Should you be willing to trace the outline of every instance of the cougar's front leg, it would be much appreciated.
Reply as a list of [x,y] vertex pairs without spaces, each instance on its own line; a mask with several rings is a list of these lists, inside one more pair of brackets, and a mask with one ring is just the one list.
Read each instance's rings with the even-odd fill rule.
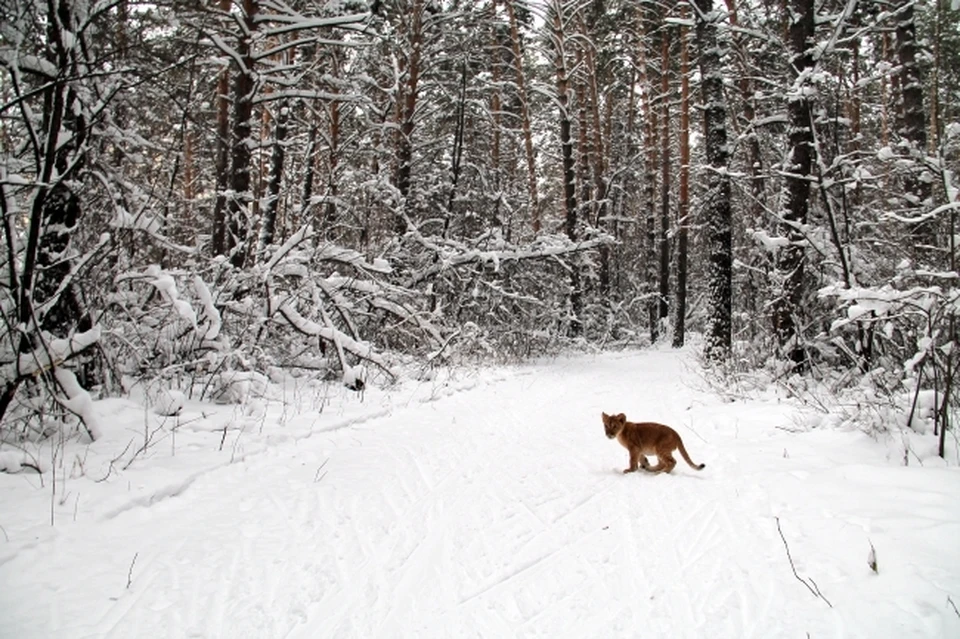
[[638,468],[639,459],[640,455],[638,450],[630,450],[629,453],[630,454],[629,461],[629,467],[623,471],[624,474],[632,472],[636,472]]

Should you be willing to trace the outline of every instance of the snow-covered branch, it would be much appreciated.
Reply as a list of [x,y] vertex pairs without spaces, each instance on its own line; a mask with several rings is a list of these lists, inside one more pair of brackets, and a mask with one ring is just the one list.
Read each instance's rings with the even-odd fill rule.
[[20,379],[36,376],[55,368],[99,342],[101,337],[101,328],[98,324],[86,332],[76,333],[68,338],[62,338],[50,339],[40,346],[29,352],[16,355],[16,360],[0,366],[0,379],[7,383]]
[[330,323],[323,325],[304,317],[297,309],[291,299],[276,298],[271,300],[271,308],[276,308],[278,313],[296,330],[305,335],[315,336],[325,340],[337,346],[347,352],[363,360],[371,362],[393,377],[398,377],[387,361],[368,343],[355,340],[335,327]]
[[614,243],[613,238],[603,235],[580,241],[571,241],[564,235],[542,236],[528,246],[487,249],[471,248],[463,246],[454,251],[447,247],[442,247],[425,239],[418,233],[411,233],[407,235],[419,242],[425,247],[437,253],[437,262],[411,275],[408,286],[412,287],[425,280],[447,270],[473,264],[489,265],[497,272],[505,262],[553,258],[589,250]]

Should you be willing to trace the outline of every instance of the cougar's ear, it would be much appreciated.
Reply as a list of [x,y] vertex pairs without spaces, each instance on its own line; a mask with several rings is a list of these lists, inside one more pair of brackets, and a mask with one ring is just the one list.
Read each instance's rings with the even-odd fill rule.
[[621,421],[626,421],[626,417],[624,413],[621,413],[617,415],[617,419]]
[[601,415],[603,420],[607,420],[609,416],[604,412],[602,412]]

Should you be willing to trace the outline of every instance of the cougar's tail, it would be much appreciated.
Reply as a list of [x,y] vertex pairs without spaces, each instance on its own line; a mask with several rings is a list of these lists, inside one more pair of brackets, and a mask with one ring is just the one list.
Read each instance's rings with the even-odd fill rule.
[[681,440],[678,447],[679,451],[686,462],[693,468],[697,470],[702,470],[705,466],[705,464],[696,464],[692,461],[685,448]]

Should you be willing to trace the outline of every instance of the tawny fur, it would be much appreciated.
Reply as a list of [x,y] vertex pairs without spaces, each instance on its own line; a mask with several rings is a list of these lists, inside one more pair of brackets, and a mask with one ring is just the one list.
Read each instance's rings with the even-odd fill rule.
[[[629,467],[623,473],[635,472],[640,468],[653,473],[665,472],[670,473],[677,463],[673,456],[673,451],[678,450],[685,461],[694,469],[701,470],[706,466],[702,464],[695,464],[689,456],[678,433],[667,425],[651,422],[634,423],[627,421],[625,414],[611,415],[602,412],[602,418],[607,438],[616,439],[629,451]],[[657,455],[657,464],[651,467],[646,459],[645,455]]]

